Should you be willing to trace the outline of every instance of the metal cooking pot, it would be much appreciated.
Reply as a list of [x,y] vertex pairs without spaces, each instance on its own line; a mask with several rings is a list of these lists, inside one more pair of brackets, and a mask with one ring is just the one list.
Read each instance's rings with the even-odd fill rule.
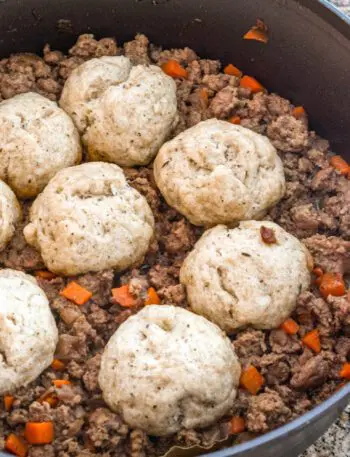
[[[66,49],[73,44],[78,34],[90,31],[98,36],[115,36],[120,41],[132,39],[136,32],[143,32],[155,43],[168,47],[190,46],[202,56],[221,59],[225,62],[232,62],[248,74],[256,75],[264,86],[305,107],[309,115],[312,127],[331,142],[334,151],[350,159],[350,21],[326,1],[305,0],[85,0],[0,0],[0,58],[21,51],[40,52],[44,43],[49,42],[53,49]],[[209,454],[213,457],[296,457],[315,441],[334,421],[350,400],[350,383],[325,402],[292,422],[252,441]],[[266,46],[242,40],[242,34],[261,17],[270,28],[270,43]],[[0,453],[0,457],[8,454]]]

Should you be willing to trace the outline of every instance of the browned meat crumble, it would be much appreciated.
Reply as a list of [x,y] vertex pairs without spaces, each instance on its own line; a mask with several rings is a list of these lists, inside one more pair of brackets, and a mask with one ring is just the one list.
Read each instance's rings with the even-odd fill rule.
[[[161,455],[173,445],[209,445],[227,436],[230,416],[206,430],[183,430],[176,435],[166,438],[149,437],[141,430],[130,430],[121,417],[109,410],[103,401],[97,380],[101,354],[107,341],[120,324],[143,305],[147,289],[154,286],[163,303],[186,307],[186,296],[178,278],[182,261],[202,233],[202,229],[192,226],[178,213],[167,206],[155,186],[151,166],[125,170],[130,183],[146,197],[154,213],[156,221],[156,237],[142,265],[118,276],[109,270],[73,278],[94,294],[85,306],[77,306],[58,294],[72,278],[58,278],[38,281],[48,296],[57,321],[60,334],[56,357],[67,364],[64,373],[48,369],[31,385],[17,391],[11,411],[6,412],[2,403],[0,409],[0,450],[9,433],[23,435],[25,421],[54,421],[56,439],[53,444],[29,447],[29,457],[88,457],[97,455],[102,457],[141,457]],[[293,104],[275,94],[259,93],[253,96],[249,90],[240,88],[238,78],[222,73],[220,61],[200,59],[192,49],[163,50],[153,45],[142,34],[120,48],[112,37],[96,41],[92,35],[82,35],[66,55],[45,45],[42,57],[32,54],[17,54],[0,61],[0,101],[26,91],[35,91],[53,100],[58,100],[64,83],[71,71],[83,62],[94,57],[124,54],[136,64],[163,63],[170,58],[179,61],[188,71],[188,80],[176,79],[180,120],[176,133],[210,117],[225,119],[233,115],[241,117],[241,125],[268,136],[278,150],[283,161],[287,182],[287,191],[283,200],[267,216],[304,242],[312,254],[316,265],[327,271],[348,274],[350,267],[350,187],[348,178],[338,174],[329,164],[330,144],[308,129],[307,117],[297,120],[292,114]],[[293,317],[300,325],[299,335],[289,336],[283,330],[261,331],[250,328],[240,331],[232,340],[243,367],[252,364],[264,375],[265,385],[258,395],[252,395],[241,388],[231,414],[245,417],[247,430],[236,441],[243,441],[279,426],[307,411],[330,396],[340,385],[339,369],[350,357],[350,296],[323,298],[314,284],[310,290],[301,294]],[[44,266],[39,254],[24,242],[21,225],[6,251],[0,254],[0,265],[33,273]],[[111,289],[127,282],[138,301],[134,309],[121,308],[111,297]],[[301,344],[301,337],[316,327],[320,330],[322,351],[317,355]],[[59,400],[56,408],[38,400],[54,390]],[[51,386],[54,378],[69,378],[72,384],[59,389]],[[207,89],[208,101],[200,97],[203,88]],[[30,201],[23,205],[28,210]]]

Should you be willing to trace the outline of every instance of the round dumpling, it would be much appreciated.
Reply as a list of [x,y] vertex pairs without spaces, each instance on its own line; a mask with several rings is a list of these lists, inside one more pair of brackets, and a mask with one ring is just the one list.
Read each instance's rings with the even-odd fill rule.
[[0,297],[1,302],[0,309],[0,395],[12,392],[17,388],[24,386],[36,379],[52,362],[58,339],[58,333],[55,321],[50,309],[48,300],[44,292],[37,284],[36,280],[31,276],[15,270],[5,269],[0,271]]
[[281,199],[285,191],[285,181],[282,163],[275,149],[267,138],[248,129],[228,122],[211,119],[202,122],[180,134],[162,146],[154,163],[154,174],[156,182],[167,203],[188,218],[193,225],[211,226],[222,223],[231,224],[241,220],[262,218],[267,210]]
[[30,221],[24,230],[24,235],[28,243],[38,249],[48,269],[56,274],[73,275],[110,268],[121,270],[128,268],[141,260],[146,252],[153,235],[154,221],[152,212],[145,198],[128,184],[121,168],[113,164],[93,162],[60,170],[33,203],[30,213]]
[[260,329],[269,329],[277,327],[288,317],[295,308],[298,295],[310,286],[310,270],[312,270],[312,259],[304,245],[296,238],[289,234],[276,224],[268,221],[246,221],[240,223],[238,227],[233,229],[220,225],[205,232],[183,263],[180,273],[180,281],[186,287],[188,301],[193,311],[204,316],[228,332],[250,325]]
[[60,106],[71,116],[80,132],[84,132],[87,128],[92,117],[95,106],[99,103],[99,99],[109,87],[118,85],[127,80],[131,69],[131,63],[129,59],[123,56],[112,57],[107,56],[91,59],[73,70],[65,83],[60,100]]
[[0,180],[0,251],[4,249],[9,241],[11,240],[15,232],[16,225],[21,219],[21,208],[19,203],[15,195],[11,189],[4,182]]
[[79,136],[72,120],[56,103],[36,93],[23,93],[0,103],[0,177],[9,185],[19,198],[32,198],[42,191],[48,182],[60,169],[76,164],[81,161],[82,153]]
[[104,399],[111,409],[121,414],[126,423],[131,427],[141,429],[152,435],[160,436],[174,433],[183,428],[189,429],[205,427],[213,423],[229,411],[234,402],[237,392],[241,369],[230,340],[218,327],[205,319],[179,307],[163,305],[152,305],[146,307],[121,325],[111,338],[104,351],[99,376],[99,382]]
[[176,83],[158,67],[139,65],[132,68],[129,59],[122,56],[95,58],[83,64],[73,71],[65,84],[60,102],[61,107],[67,111],[73,118],[82,135],[83,141],[87,148],[90,160],[98,160],[112,162],[122,166],[144,165],[149,163],[154,157],[171,132],[177,121]]

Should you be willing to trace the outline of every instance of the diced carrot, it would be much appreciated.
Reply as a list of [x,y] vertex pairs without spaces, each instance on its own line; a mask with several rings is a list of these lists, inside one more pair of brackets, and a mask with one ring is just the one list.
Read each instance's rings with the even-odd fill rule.
[[179,64],[176,60],[171,59],[166,62],[166,63],[162,64],[161,68],[167,75],[172,77],[175,78],[186,78],[188,77],[188,73],[186,69]]
[[26,457],[28,451],[28,447],[19,437],[14,434],[10,434],[7,438],[5,444],[5,449],[15,455],[19,457]]
[[288,319],[282,323],[281,328],[282,329],[288,334],[290,335],[294,335],[298,332],[299,328],[299,326],[295,320],[291,318]]
[[240,385],[250,392],[251,394],[256,395],[263,385],[264,383],[264,379],[262,375],[260,373],[255,367],[251,365],[242,372],[240,380]]
[[65,368],[65,363],[61,361],[58,359],[54,359],[52,362],[51,367],[56,371],[63,371]]
[[113,288],[112,291],[112,295],[116,302],[117,301],[120,306],[128,308],[135,306],[136,302],[135,299],[129,290],[129,285],[125,285],[118,288]]
[[224,69],[224,73],[228,75],[235,76],[239,78],[241,78],[243,74],[237,67],[230,63]]
[[153,287],[150,287],[147,292],[147,297],[145,301],[145,305],[158,304],[160,304],[161,301],[156,291]]
[[345,283],[341,274],[339,273],[329,273],[327,272],[322,275],[319,288],[320,288],[320,292],[323,297],[326,298],[330,295],[335,296],[341,296],[345,294],[346,290]]
[[92,296],[92,293],[77,283],[73,281],[67,285],[65,289],[63,289],[60,293],[60,295],[64,297],[78,305],[82,305],[86,303]]
[[350,167],[348,163],[340,156],[338,155],[336,155],[331,157],[330,162],[331,166],[332,166],[342,175],[346,176],[350,174]]
[[319,330],[315,329],[306,334],[302,339],[302,342],[309,348],[318,354],[321,350],[321,344],[319,334]]
[[232,116],[228,121],[233,124],[238,125],[241,123],[241,118],[238,116]]
[[306,114],[306,112],[303,106],[297,106],[292,110],[292,114],[296,119],[300,119],[304,117]]
[[48,395],[41,399],[41,403],[47,402],[45,403],[47,403],[53,408],[57,406],[59,400],[58,399],[54,394],[48,394]]
[[65,385],[71,385],[71,382],[69,380],[61,379],[57,379],[59,380],[54,380],[52,381],[54,385],[58,388],[60,388]]
[[250,76],[244,75],[240,81],[240,86],[243,88],[250,89],[252,93],[256,93],[265,91],[264,87],[254,78]]
[[261,42],[265,44],[268,42],[268,28],[265,23],[261,20],[257,19],[256,23],[243,37],[244,39],[249,40],[253,40]]
[[319,267],[315,267],[313,270],[313,274],[318,277],[322,277],[324,273],[322,269]]
[[344,379],[350,380],[350,363],[344,363],[341,370],[339,374],[341,376],[339,377],[346,378]]
[[246,40],[253,40],[261,42],[266,44],[268,41],[268,36],[263,31],[259,30],[254,30],[252,29],[250,30],[242,37]]
[[10,411],[15,399],[13,396],[9,395],[5,395],[4,398],[4,403],[5,409],[6,411]]
[[245,419],[239,416],[233,416],[231,420],[231,434],[237,434],[242,433],[245,429]]
[[25,425],[25,437],[27,441],[31,444],[48,444],[52,442],[54,437],[54,427],[52,422],[27,422]]

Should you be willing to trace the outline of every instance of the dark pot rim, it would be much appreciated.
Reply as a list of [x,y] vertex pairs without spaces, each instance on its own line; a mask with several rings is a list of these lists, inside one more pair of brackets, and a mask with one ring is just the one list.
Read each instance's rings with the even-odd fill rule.
[[[323,14],[321,10],[320,13],[325,16],[329,15],[329,14],[337,16],[343,21],[345,21],[349,26],[350,24],[350,16],[347,15],[341,11],[341,10],[328,0],[318,0],[318,3],[321,4],[321,7],[323,10]],[[319,9],[320,5],[316,5],[317,9]],[[350,28],[349,30],[349,36],[350,34]]]

